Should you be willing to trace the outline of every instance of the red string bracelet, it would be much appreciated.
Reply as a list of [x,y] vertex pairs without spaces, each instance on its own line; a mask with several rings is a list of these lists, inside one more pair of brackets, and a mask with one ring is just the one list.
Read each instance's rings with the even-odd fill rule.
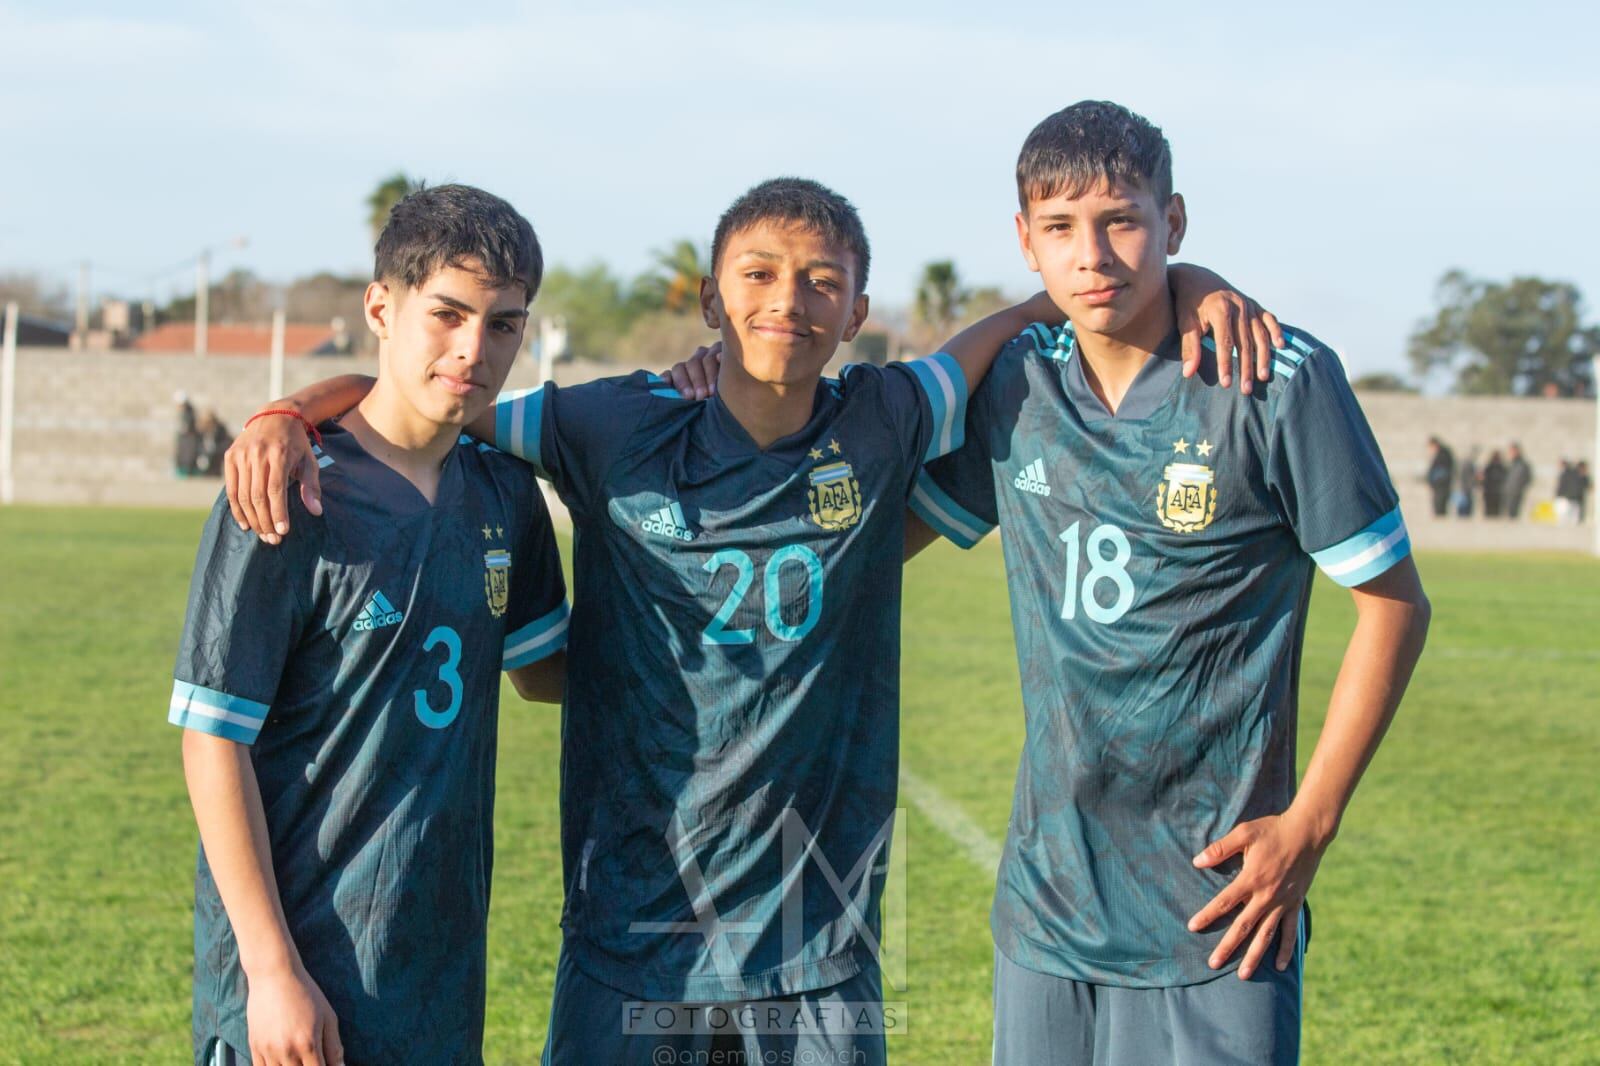
[[298,412],[290,409],[268,409],[257,413],[249,418],[244,425],[246,429],[256,420],[263,417],[278,415],[291,417],[299,421],[306,430],[313,443],[320,448],[323,442],[321,435],[316,426]]

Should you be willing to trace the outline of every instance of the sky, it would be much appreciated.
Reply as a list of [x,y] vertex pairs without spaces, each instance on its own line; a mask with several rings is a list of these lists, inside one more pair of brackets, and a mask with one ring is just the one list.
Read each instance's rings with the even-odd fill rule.
[[211,247],[218,272],[238,265],[280,282],[321,269],[365,273],[371,255],[364,200],[381,178],[398,170],[437,182],[466,181],[505,196],[533,221],[550,262],[577,267],[600,260],[626,276],[647,268],[651,252],[685,236],[707,242],[718,213],[751,183],[786,173],[817,178],[856,202],[874,246],[870,292],[879,304],[906,306],[924,262],[953,258],[965,282],[1023,295],[1039,287],[1016,250],[1014,162],[1024,136],[1043,116],[1084,97],[1118,100],[1164,127],[1191,222],[1180,259],[1209,265],[1278,314],[1336,347],[1353,373],[1404,371],[1407,335],[1433,309],[1436,280],[1451,267],[1494,280],[1528,273],[1573,282],[1589,295],[1589,321],[1600,318],[1600,227],[1591,192],[1600,184],[1600,5],[1547,3],[1422,5],[1354,2],[1339,5],[990,3],[700,4],[319,2],[0,3],[0,273],[30,271],[69,285],[88,260],[94,292],[163,300],[192,289],[195,254]]

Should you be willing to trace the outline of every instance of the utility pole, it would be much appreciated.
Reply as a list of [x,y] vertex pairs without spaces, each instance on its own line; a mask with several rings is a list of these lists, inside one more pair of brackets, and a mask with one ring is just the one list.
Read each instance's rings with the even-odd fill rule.
[[87,334],[89,319],[89,299],[90,265],[88,261],[80,262],[76,298],[76,331],[78,347],[83,348],[87,346]]
[[280,307],[274,311],[272,323],[269,378],[268,403],[284,395],[284,361],[286,310]]
[[196,299],[195,322],[195,340],[194,355],[202,357],[207,356],[207,335],[209,315],[209,271],[210,249],[201,250],[196,262]]
[[15,370],[18,326],[20,314],[19,304],[13,301],[6,304],[3,333],[0,337],[0,505],[14,502],[13,453],[15,426]]

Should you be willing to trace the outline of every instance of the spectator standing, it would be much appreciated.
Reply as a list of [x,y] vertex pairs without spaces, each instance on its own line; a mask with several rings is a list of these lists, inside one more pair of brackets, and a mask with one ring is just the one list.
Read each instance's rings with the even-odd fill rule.
[[1444,517],[1448,511],[1451,487],[1455,478],[1455,458],[1450,448],[1437,436],[1430,436],[1428,440],[1430,460],[1426,475],[1431,494],[1433,513],[1436,517]]
[[1505,491],[1505,505],[1507,515],[1514,519],[1519,518],[1525,495],[1533,476],[1533,472],[1518,443],[1513,442],[1509,446],[1509,455]]
[[1585,520],[1587,507],[1587,497],[1592,484],[1589,466],[1586,460],[1579,460],[1574,466],[1574,501],[1576,513],[1576,521],[1579,525]]
[[1500,450],[1492,450],[1481,474],[1483,512],[1486,517],[1499,517],[1503,510],[1508,471]]
[[234,440],[215,410],[210,410],[200,419],[197,428],[199,442],[196,463],[196,471],[200,476],[221,477],[223,470],[223,455]]
[[1477,463],[1478,449],[1474,446],[1460,465],[1458,471],[1458,488],[1455,498],[1455,509],[1458,517],[1467,518],[1472,517],[1474,506],[1474,497],[1478,487],[1478,468]]
[[174,467],[175,475],[179,477],[190,477],[196,473],[199,445],[195,411],[186,392],[179,390],[174,395],[174,400],[178,407],[178,429],[175,440]]
[[1572,463],[1564,458],[1559,461],[1559,468],[1556,480],[1554,505],[1557,523],[1564,525],[1576,524],[1577,516],[1577,505],[1574,498],[1576,491],[1576,471]]

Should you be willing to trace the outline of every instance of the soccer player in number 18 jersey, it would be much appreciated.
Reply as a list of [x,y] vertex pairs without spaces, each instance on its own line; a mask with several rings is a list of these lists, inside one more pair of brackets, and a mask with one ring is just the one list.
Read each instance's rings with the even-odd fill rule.
[[[991,918],[996,945],[996,1063],[1294,1062],[1298,1053],[1302,902],[1321,855],[1399,699],[1421,646],[1428,616],[1392,483],[1336,356],[1306,332],[1287,328],[1271,380],[1245,397],[1181,375],[1164,277],[1185,225],[1181,198],[1171,195],[1170,157],[1160,131],[1115,105],[1084,103],[1050,117],[1031,134],[1018,167],[1023,248],[1073,328],[1030,327],[1006,348],[971,401],[965,447],[928,467],[912,501],[922,521],[965,547],[1000,525],[1028,728]],[[1299,659],[1314,566],[1355,592],[1359,618],[1320,741],[1297,796],[1295,770]],[[1235,968],[1246,981],[1214,979]]]

